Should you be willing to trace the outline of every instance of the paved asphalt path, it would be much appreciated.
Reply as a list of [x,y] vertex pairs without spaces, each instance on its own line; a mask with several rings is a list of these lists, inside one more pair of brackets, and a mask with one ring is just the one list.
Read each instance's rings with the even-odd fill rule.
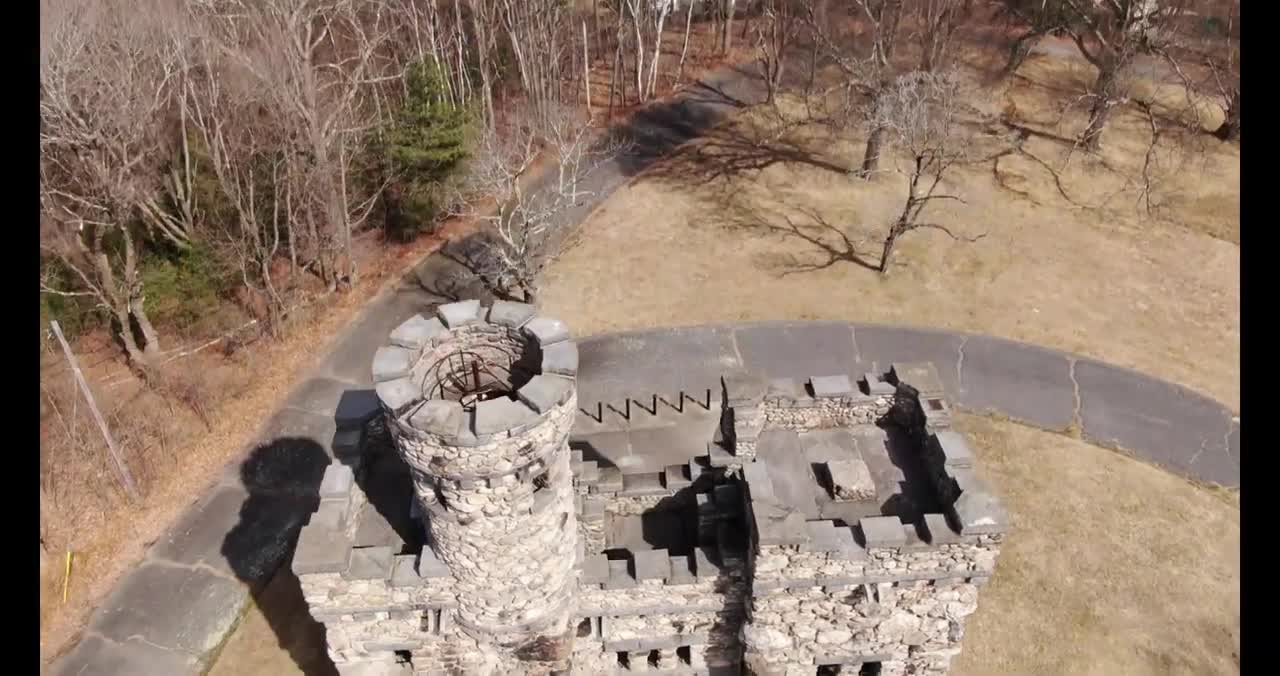
[[[667,329],[590,337],[580,341],[579,439],[661,437],[668,413],[642,414],[656,394],[665,401],[717,391],[721,372],[752,368],[778,378],[885,370],[892,361],[932,361],[954,403],[968,410],[997,412],[1038,427],[1060,431],[1074,425],[1089,441],[1119,447],[1167,468],[1198,479],[1236,487],[1239,481],[1239,422],[1222,404],[1173,384],[1087,358],[985,336],[902,327],[832,322],[782,322]],[[486,296],[457,261],[467,257],[467,241],[424,260],[394,288],[375,299],[335,340],[330,351],[259,432],[258,441],[235,462],[95,611],[78,644],[49,668],[51,674],[195,675],[204,671],[249,605],[287,559],[302,525],[316,506],[319,481],[334,452],[364,420],[377,413],[369,372],[373,354],[393,328],[414,314],[455,299]],[[750,73],[730,67],[668,102],[660,102],[638,113],[620,129],[636,142],[628,152],[596,169],[583,186],[593,194],[565,217],[580,220],[626,180],[738,108],[761,100],[762,87]],[[272,623],[279,636],[288,630]]]

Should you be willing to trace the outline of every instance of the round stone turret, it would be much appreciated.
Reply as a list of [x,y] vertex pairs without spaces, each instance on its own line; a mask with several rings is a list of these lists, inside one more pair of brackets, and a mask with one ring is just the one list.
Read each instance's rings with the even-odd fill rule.
[[390,345],[378,349],[373,366],[375,384],[397,449],[412,469],[415,492],[427,517],[431,548],[449,567],[456,581],[458,625],[475,639],[527,651],[532,641],[546,651],[568,634],[577,547],[577,528],[568,439],[576,407],[577,348],[561,321],[538,316],[530,305],[498,301],[487,309],[474,300],[442,305],[433,318],[415,316],[391,332]]

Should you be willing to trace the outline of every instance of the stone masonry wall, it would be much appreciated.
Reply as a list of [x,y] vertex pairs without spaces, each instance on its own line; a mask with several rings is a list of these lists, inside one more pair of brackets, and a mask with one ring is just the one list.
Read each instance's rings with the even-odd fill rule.
[[[839,665],[855,670],[864,662],[878,662],[884,675],[945,673],[963,635],[963,620],[976,609],[977,589],[992,576],[1008,519],[997,499],[973,473],[972,454],[960,435],[950,430],[950,412],[932,366],[895,364],[885,378],[868,374],[859,388],[846,376],[812,377],[807,389],[746,374],[725,378],[725,397],[736,455],[747,456],[742,472],[753,539],[748,558],[751,593],[743,636],[744,662],[753,674],[812,674],[818,666]],[[754,460],[754,440],[764,430],[779,427],[800,431],[871,424],[895,424],[915,447],[922,468],[944,511],[926,514],[916,523],[905,523],[895,516],[867,517],[854,524],[807,519],[776,494],[766,462]]]
[[958,651],[965,619],[977,609],[977,586],[969,583],[941,580],[830,588],[816,587],[772,591],[757,595],[752,605],[751,622],[743,631],[745,646],[758,673],[812,673],[818,665],[856,665],[866,661],[895,662],[900,666],[910,665],[914,674],[943,674]]

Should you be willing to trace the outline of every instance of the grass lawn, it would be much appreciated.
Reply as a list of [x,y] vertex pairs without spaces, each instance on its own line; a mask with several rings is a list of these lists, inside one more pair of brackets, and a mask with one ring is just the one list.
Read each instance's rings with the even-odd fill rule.
[[[936,230],[916,230],[901,238],[887,278],[849,259],[877,259],[883,230],[901,208],[905,179],[889,171],[868,182],[807,162],[777,161],[759,170],[740,170],[778,157],[757,147],[759,140],[776,134],[772,116],[753,108],[616,192],[583,226],[580,243],[552,266],[540,302],[580,335],[648,326],[743,320],[822,319],[887,322],[976,331],[1076,352],[1140,370],[1206,393],[1239,410],[1239,149],[1213,139],[1176,158],[1162,153],[1153,187],[1154,217],[1138,207],[1139,191],[1124,179],[1146,149],[1147,121],[1133,112],[1116,112],[1100,158],[1068,155],[1060,143],[1032,136],[1023,148],[1059,171],[1067,195],[1083,209],[1058,193],[1049,171],[1022,154],[958,167],[942,187],[966,200],[934,202],[925,219],[944,224],[960,235],[985,237],[973,243],[955,241]],[[1014,107],[1025,125],[1071,136],[1071,124],[1055,125],[1054,89],[1085,74],[1068,64],[1037,59],[1026,64],[1019,79],[974,97],[989,109]],[[771,146],[800,149],[817,162],[848,165],[861,159],[862,140],[801,126]],[[979,158],[999,147],[980,135],[971,154]],[[797,109],[792,98],[780,106],[788,115]]]

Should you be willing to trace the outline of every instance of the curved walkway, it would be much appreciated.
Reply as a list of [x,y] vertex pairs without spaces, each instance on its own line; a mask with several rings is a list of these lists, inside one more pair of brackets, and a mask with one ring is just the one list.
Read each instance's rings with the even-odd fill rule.
[[[796,321],[729,324],[626,332],[589,337],[580,341],[579,402],[587,410],[599,402],[613,403],[616,410],[629,396],[641,403],[653,393],[695,392],[719,387],[719,376],[726,371],[744,369],[764,372],[767,376],[803,379],[816,375],[882,372],[893,362],[933,362],[954,405],[970,411],[996,413],[1017,421],[1053,431],[1077,430],[1084,439],[1099,445],[1118,448],[1192,479],[1234,487],[1239,485],[1239,423],[1226,405],[1175,384],[1090,358],[990,336],[913,327],[822,321]],[[603,419],[623,423],[620,415]]]

